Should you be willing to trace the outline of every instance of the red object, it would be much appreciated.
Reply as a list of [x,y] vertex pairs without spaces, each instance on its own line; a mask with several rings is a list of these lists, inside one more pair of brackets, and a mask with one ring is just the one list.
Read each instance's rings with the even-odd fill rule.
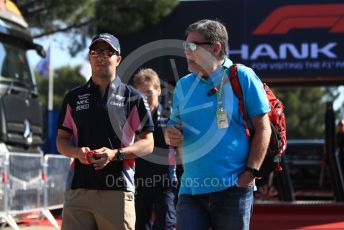
[[7,183],[7,174],[8,173],[4,172],[2,174],[2,183],[5,184]]
[[344,21],[343,17],[344,11],[344,4],[309,4],[305,5],[299,4],[297,5],[288,5],[280,7],[276,9],[254,30],[253,34],[256,35],[281,34],[286,34],[292,30],[297,29],[313,29],[317,28],[321,29],[328,28],[330,33],[344,33]]
[[42,172],[41,177],[42,177],[42,181],[45,182],[47,177],[45,172]]
[[90,160],[96,152],[95,150],[89,150],[91,151],[86,151],[85,154],[86,162],[87,164],[91,164],[91,161]]
[[344,209],[344,205],[340,203],[333,203],[335,202],[328,203],[326,202],[322,203],[318,201],[310,201],[302,203],[301,202],[289,203],[275,203],[255,204],[253,210],[250,227],[251,230],[288,230],[292,229],[305,230],[321,230],[340,229],[344,229],[344,221],[343,217]]
[[284,170],[283,169],[281,165],[279,164],[278,164],[275,169],[276,172],[280,172]]
[[[283,170],[280,164],[281,162],[281,158],[285,151],[287,146],[286,131],[286,122],[284,112],[284,107],[282,103],[274,94],[268,86],[264,82],[264,87],[271,110],[268,115],[270,121],[271,127],[272,132],[268,149],[266,155],[265,159],[261,167],[260,171],[262,175],[266,175],[272,171],[279,172]],[[228,78],[231,83],[234,93],[238,97],[239,101],[239,109],[243,117],[245,125],[245,131],[248,138],[252,137],[251,136],[251,132],[249,128],[249,123],[246,110],[245,108],[243,92],[240,83],[237,69],[239,64],[234,64],[230,69],[230,73]]]

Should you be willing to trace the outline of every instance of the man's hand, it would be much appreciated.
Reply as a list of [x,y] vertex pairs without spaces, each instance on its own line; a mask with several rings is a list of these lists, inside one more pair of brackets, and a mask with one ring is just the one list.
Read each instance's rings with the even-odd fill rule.
[[181,127],[177,126],[170,126],[166,128],[164,132],[164,136],[166,144],[179,147],[180,146],[182,145],[183,137],[182,130],[181,132]]
[[104,147],[99,149],[94,150],[93,158],[91,161],[91,162],[93,165],[95,170],[100,170],[102,169],[108,164],[116,159],[117,151],[119,150],[115,149],[111,149]]
[[253,186],[253,182],[255,178],[252,173],[248,171],[245,171],[238,176],[238,181],[236,186],[238,187],[242,187],[246,188],[251,187]]
[[90,151],[90,148],[88,147],[81,147],[77,153],[77,157],[82,164],[90,164],[90,160],[92,159],[90,159],[88,154],[86,153]]

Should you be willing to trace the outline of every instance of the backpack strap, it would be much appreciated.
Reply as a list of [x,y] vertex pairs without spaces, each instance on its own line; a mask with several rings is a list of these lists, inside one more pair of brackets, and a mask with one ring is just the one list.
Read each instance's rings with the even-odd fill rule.
[[231,83],[233,90],[235,94],[238,98],[239,100],[239,110],[241,113],[243,117],[245,125],[245,129],[246,135],[249,139],[251,136],[249,128],[247,115],[244,104],[243,96],[243,92],[239,81],[237,68],[238,66],[238,64],[234,64],[230,67],[230,71],[229,76],[228,78]]

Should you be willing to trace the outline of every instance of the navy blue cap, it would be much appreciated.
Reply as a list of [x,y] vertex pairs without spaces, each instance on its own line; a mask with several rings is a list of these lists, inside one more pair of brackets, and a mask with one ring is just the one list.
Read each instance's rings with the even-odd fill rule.
[[100,33],[102,34],[97,34],[97,35],[93,37],[92,41],[89,47],[90,50],[91,48],[95,43],[99,41],[103,41],[107,43],[116,51],[120,54],[120,47],[119,40],[114,36],[108,33]]

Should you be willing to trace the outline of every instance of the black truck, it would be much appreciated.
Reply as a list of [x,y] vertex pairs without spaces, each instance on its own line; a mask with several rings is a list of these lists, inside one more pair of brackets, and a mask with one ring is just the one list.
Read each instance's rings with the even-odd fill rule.
[[44,56],[44,51],[41,45],[34,44],[26,22],[15,5],[10,1],[1,1],[0,4],[0,152],[12,152],[41,153],[40,146],[43,142],[43,113],[38,98],[38,94],[33,73],[29,65],[27,54],[29,50],[36,50],[39,54]]

